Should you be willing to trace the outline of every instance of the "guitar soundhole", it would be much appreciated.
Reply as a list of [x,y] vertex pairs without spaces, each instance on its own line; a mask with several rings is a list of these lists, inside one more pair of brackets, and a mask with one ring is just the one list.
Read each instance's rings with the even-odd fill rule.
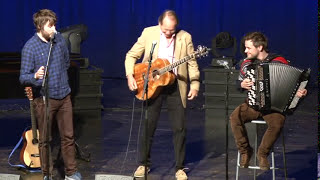
[[154,70],[152,73],[152,76],[154,80],[158,80],[160,78],[160,74],[158,70]]
[[33,140],[32,138],[32,143],[34,144],[38,144],[38,139],[34,138]]

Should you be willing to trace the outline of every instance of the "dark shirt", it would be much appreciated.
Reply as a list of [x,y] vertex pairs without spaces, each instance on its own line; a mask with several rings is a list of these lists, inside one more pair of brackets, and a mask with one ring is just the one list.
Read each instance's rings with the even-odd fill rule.
[[[35,93],[34,94],[35,97],[44,95],[42,88],[43,79],[35,79],[34,76],[38,69],[42,66],[46,67],[50,46],[50,42],[45,42],[41,40],[39,36],[35,32],[34,36],[27,41],[22,50],[21,66],[20,73],[20,80],[21,84],[26,85],[32,85]],[[68,75],[67,71],[70,65],[69,54],[67,46],[65,41],[63,37],[58,32],[53,40],[53,45],[52,49],[49,63],[48,80],[49,98],[58,99],[62,99],[68,95],[71,91],[68,81]]]

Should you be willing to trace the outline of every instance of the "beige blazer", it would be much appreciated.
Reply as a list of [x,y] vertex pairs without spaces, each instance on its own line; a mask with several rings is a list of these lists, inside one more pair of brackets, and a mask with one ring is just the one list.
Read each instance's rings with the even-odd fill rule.
[[[150,52],[153,40],[157,42],[152,58],[153,61],[157,59],[158,55],[158,50],[160,39],[160,26],[151,26],[153,27],[148,27],[144,29],[141,35],[133,46],[126,55],[125,64],[126,75],[134,74],[134,66],[137,60],[141,58],[144,53],[144,56],[141,62],[147,62],[150,58]],[[188,77],[190,82],[190,88],[199,91],[200,84],[199,80],[200,74],[196,60],[193,59],[177,67],[177,76],[180,93],[182,102],[184,107],[186,107],[187,95],[187,89]],[[174,52],[174,59],[179,60],[183,58],[188,55],[192,54],[194,52],[194,48],[191,35],[185,31],[181,30],[176,34],[176,38]]]

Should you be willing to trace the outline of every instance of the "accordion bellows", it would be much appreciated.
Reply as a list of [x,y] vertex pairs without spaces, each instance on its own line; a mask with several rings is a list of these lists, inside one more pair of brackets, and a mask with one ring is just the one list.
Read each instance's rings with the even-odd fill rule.
[[252,87],[248,92],[248,100],[249,106],[256,110],[263,111],[274,111],[284,113],[289,110],[293,109],[297,106],[299,99],[297,96],[295,96],[298,89],[304,89],[307,84],[310,73],[310,68],[306,70],[302,70],[285,64],[279,63],[263,63],[259,64],[253,64],[248,67],[246,74],[246,78],[250,79],[254,83]]

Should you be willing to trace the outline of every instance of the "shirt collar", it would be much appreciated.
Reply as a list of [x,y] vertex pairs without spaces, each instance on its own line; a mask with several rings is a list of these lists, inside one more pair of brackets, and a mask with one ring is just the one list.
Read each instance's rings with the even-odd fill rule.
[[[39,36],[36,31],[34,35],[35,37],[36,35],[37,40],[42,43],[50,43],[50,41],[48,42],[43,41]],[[55,37],[52,41],[55,43],[56,43],[56,39]]]
[[[160,36],[166,37],[165,36],[164,34],[161,30],[161,28],[160,31]],[[175,38],[176,34],[177,33],[174,33],[171,38],[171,39]]]

